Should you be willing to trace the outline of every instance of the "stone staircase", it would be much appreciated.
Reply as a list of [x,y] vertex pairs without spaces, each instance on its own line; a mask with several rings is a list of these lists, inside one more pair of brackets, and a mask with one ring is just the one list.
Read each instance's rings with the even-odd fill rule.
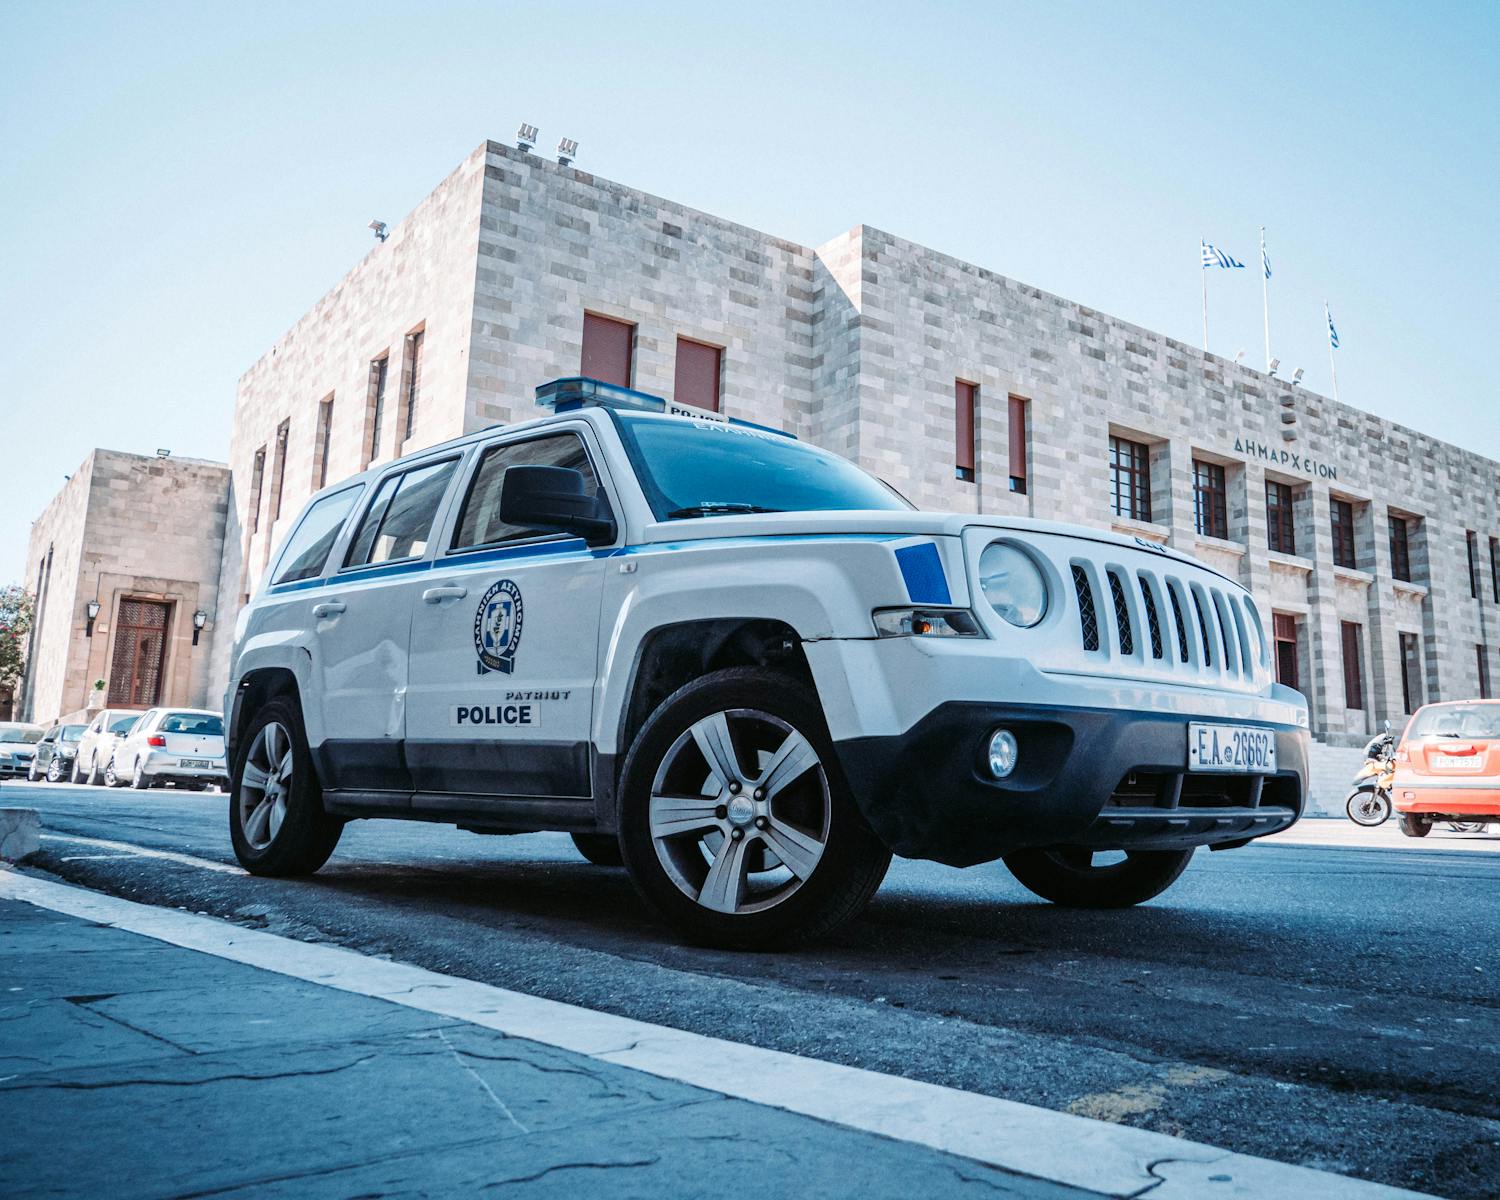
[[1365,760],[1363,749],[1329,745],[1314,739],[1310,747],[1310,779],[1309,796],[1304,815],[1310,817],[1320,816],[1346,818],[1344,805],[1350,790],[1350,780]]

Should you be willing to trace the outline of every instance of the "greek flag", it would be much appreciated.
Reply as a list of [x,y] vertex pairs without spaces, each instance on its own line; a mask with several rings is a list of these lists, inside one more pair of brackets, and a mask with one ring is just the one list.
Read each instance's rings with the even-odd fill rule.
[[1325,314],[1327,318],[1329,340],[1331,348],[1335,350],[1339,348],[1339,336],[1329,309],[1325,304]]
[[1267,251],[1263,241],[1261,246],[1262,254],[1262,261],[1264,276],[1267,280],[1272,277],[1272,270]]
[[1201,242],[1203,268],[1214,266],[1222,268],[1236,268],[1243,269],[1244,264],[1236,260],[1225,252],[1205,242]]

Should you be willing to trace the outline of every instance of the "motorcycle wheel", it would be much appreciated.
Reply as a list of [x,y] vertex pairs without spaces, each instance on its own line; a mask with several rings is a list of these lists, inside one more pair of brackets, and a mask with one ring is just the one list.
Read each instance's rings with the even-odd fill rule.
[[1485,822],[1472,822],[1457,821],[1449,823],[1451,830],[1455,832],[1464,833],[1482,832],[1485,827]]
[[1391,802],[1388,796],[1378,791],[1370,791],[1356,790],[1350,794],[1346,802],[1346,812],[1351,821],[1363,827],[1374,827],[1383,824],[1391,815],[1392,809]]

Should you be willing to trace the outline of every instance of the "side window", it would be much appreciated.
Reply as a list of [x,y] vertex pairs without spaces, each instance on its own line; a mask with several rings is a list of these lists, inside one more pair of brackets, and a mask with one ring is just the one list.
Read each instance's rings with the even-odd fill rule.
[[544,531],[507,524],[500,517],[501,490],[506,469],[516,465],[556,466],[579,470],[584,477],[586,493],[592,496],[598,493],[598,483],[581,438],[573,432],[494,446],[484,451],[473,477],[450,549],[457,551],[495,545],[543,535]]
[[317,500],[305,513],[282,551],[281,568],[273,582],[277,584],[313,578],[321,574],[325,562],[361,489],[351,488]]
[[433,521],[458,460],[448,459],[389,476],[382,481],[353,541],[344,566],[372,565],[422,555],[426,550]]

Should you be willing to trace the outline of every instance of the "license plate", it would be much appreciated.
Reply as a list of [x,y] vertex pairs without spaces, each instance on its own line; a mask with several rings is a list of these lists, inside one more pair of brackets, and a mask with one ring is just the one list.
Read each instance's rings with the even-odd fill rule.
[[195,769],[207,769],[212,768],[213,764],[210,760],[183,758],[179,760],[179,765],[184,768]]
[[1430,755],[1429,760],[1432,767],[1439,770],[1462,771],[1476,771],[1482,768],[1483,761],[1478,755],[1461,756],[1435,752]]
[[1188,767],[1190,771],[1258,774],[1273,774],[1276,769],[1276,749],[1274,733],[1266,729],[1250,726],[1190,723],[1188,727]]

